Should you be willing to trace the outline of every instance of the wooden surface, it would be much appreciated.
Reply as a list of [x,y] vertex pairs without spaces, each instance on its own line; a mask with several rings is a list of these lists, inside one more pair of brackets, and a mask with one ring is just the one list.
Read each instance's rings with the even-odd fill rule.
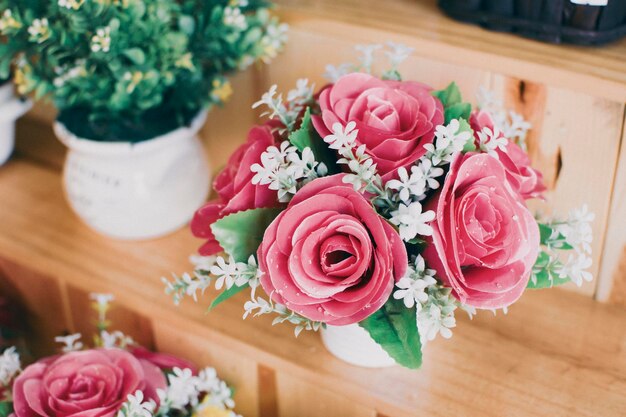
[[[545,44],[508,34],[497,33],[455,21],[443,15],[436,6],[435,0],[277,0],[279,12],[285,20],[302,28],[307,28],[318,33],[329,33],[329,24],[339,27],[352,26],[352,36],[359,34],[366,28],[370,30],[397,34],[399,40],[416,45],[421,56],[455,64],[496,72],[506,75],[537,82],[543,82],[556,86],[620,102],[626,102],[626,39],[602,48],[593,48]],[[387,41],[387,37],[383,36],[374,40],[381,43]]]
[[598,289],[598,298],[602,301],[609,301],[626,307],[626,129],[624,129],[622,143],[612,197],[611,209],[606,236],[601,267],[602,275],[609,278],[600,282]]
[[317,334],[308,333],[294,339],[291,326],[270,326],[271,318],[241,320],[243,294],[206,316],[205,305],[186,303],[177,309],[164,294],[160,276],[190,269],[186,259],[199,243],[185,230],[158,240],[141,243],[115,242],[93,233],[75,218],[63,199],[58,171],[24,158],[17,158],[0,170],[0,219],[1,288],[12,288],[12,294],[31,307],[30,325],[41,329],[47,322],[56,324],[55,331],[84,329],[87,319],[83,300],[87,291],[115,292],[125,320],[117,320],[124,330],[161,349],[197,358],[200,363],[211,364],[238,386],[237,399],[248,416],[338,415],[349,416],[476,416],[622,416],[626,405],[626,331],[624,310],[592,301],[582,295],[559,290],[530,292],[505,316],[482,313],[471,322],[461,314],[452,341],[438,340],[426,347],[424,368],[418,372],[395,368],[372,370],[356,368],[339,361],[325,351]]

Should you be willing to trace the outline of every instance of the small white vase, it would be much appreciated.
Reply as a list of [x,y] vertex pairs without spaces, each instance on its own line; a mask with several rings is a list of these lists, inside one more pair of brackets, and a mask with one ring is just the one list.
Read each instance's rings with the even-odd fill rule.
[[54,126],[55,134],[69,149],[64,168],[64,184],[66,195],[72,208],[83,221],[95,230],[109,237],[127,240],[142,240],[163,236],[184,226],[207,198],[210,186],[210,172],[203,147],[197,135],[206,118],[205,110],[194,119],[189,127],[183,127],[156,138],[136,143],[126,142],[103,142],[78,138],[57,121]]
[[325,346],[333,355],[342,360],[353,365],[371,368],[379,368],[392,366],[396,363],[381,346],[376,343],[371,337],[368,332],[357,324],[352,324],[345,326],[329,326],[321,330],[322,340]]
[[24,114],[31,106],[31,102],[21,100],[13,95],[13,83],[6,83],[0,86],[0,166],[4,164],[9,158],[13,152],[15,140],[15,121]]

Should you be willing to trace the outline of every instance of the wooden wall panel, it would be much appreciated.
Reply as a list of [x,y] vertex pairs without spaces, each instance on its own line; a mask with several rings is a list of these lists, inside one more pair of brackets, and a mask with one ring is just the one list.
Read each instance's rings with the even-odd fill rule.
[[301,380],[284,373],[277,373],[277,381],[279,404],[279,417],[319,417],[324,416],[335,417],[376,417],[376,411],[364,406],[357,401],[351,401],[339,392],[333,392],[316,385]]
[[[112,301],[110,310],[107,313],[107,318],[110,323],[110,331],[118,330],[127,335],[132,337],[134,341],[147,348],[153,348],[154,343],[154,339],[151,322],[148,317]],[[97,314],[92,305],[93,301],[90,297],[90,293],[78,288],[68,285],[67,290],[74,331],[79,332],[83,335],[83,339],[86,344],[92,344],[92,336],[97,333]]]
[[0,295],[7,297],[26,312],[23,325],[27,330],[28,345],[35,357],[51,354],[55,352],[58,346],[54,341],[54,337],[75,331],[70,317],[63,285],[55,278],[35,273],[22,266],[0,259]]
[[594,275],[594,282],[586,283],[579,289],[572,284],[568,286],[589,295],[594,294],[599,281],[607,278],[599,276],[605,232],[607,225],[615,170],[620,146],[624,104],[593,97],[583,94],[503,76],[494,75],[491,89],[496,92],[508,107],[517,111],[534,125],[528,139],[529,152],[534,165],[543,172],[549,191],[545,202],[535,201],[532,208],[547,214],[553,212],[558,216],[567,216],[569,210],[587,204],[596,217],[593,226],[593,265],[591,270]]
[[258,417],[259,393],[257,370],[257,363],[251,358],[238,355],[200,334],[195,334],[187,331],[185,326],[159,321],[153,323],[156,348],[158,351],[178,355],[193,361],[197,365],[202,367],[209,366],[215,368],[220,378],[227,382],[235,391],[234,399],[236,403],[236,411],[240,414],[247,417]]
[[626,307],[626,116],[624,122],[624,129],[616,177],[614,183],[611,207],[604,246],[604,253],[601,266],[601,281],[599,282],[597,298],[602,301],[608,300],[622,306]]

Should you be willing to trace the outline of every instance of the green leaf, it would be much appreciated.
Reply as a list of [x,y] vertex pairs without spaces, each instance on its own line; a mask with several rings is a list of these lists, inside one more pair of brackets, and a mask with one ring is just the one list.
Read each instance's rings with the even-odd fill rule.
[[145,62],[145,54],[141,49],[137,48],[132,48],[124,51],[123,54],[132,62],[137,65],[143,65]]
[[460,125],[458,133],[468,132],[470,133],[470,137],[463,148],[463,152],[471,152],[476,150],[474,132],[467,120],[461,117],[459,120]]
[[13,413],[13,403],[9,401],[3,401],[5,402],[0,402],[0,417],[7,417]]
[[312,122],[310,107],[307,108],[303,117],[300,128],[292,132],[289,136],[289,141],[301,152],[308,147],[312,150],[316,161],[324,163],[328,169],[330,174],[341,172],[337,166],[337,158],[335,154],[328,146],[314,128]]
[[211,225],[211,229],[222,248],[238,262],[246,262],[250,256],[255,254],[259,246],[262,241],[265,230],[281,211],[281,209],[273,208],[260,208],[234,213],[223,218]]
[[407,368],[416,369],[420,367],[422,362],[421,342],[417,327],[416,318],[416,313],[414,308],[406,308],[402,301],[395,300],[390,298],[384,306],[366,319],[359,323],[382,348],[399,364]]
[[561,285],[565,284],[571,281],[569,278],[561,278],[557,275],[551,272],[546,269],[544,269],[534,274],[535,279],[536,277],[536,282],[533,282],[532,276],[527,286],[528,289],[541,289],[550,288]]
[[[568,242],[567,244],[565,237],[559,233],[557,237],[551,239],[555,228],[545,224],[539,223],[540,239],[541,245],[547,245],[550,241],[552,244],[552,246],[562,250],[572,250],[573,248]],[[556,241],[559,244],[555,244]]]
[[455,82],[452,82],[443,90],[432,91],[432,95],[438,98],[442,103],[445,108],[461,103],[462,103],[462,96],[458,87]]
[[460,90],[454,81],[445,89],[432,92],[432,95],[436,97],[441,101],[444,108],[445,124],[449,123],[453,119],[464,119],[469,120],[471,112],[471,104],[462,101],[462,96]]
[[449,123],[452,119],[464,119],[469,120],[471,113],[471,104],[467,103],[459,103],[451,106],[445,109],[444,114],[445,119],[445,123]]
[[210,311],[223,302],[240,292],[249,287],[248,283],[240,287],[235,285],[234,284],[231,288],[224,291],[217,297],[212,301],[208,309]]
[[544,224],[539,223],[540,238],[540,242],[542,245],[546,245],[552,234],[553,229],[549,226]]

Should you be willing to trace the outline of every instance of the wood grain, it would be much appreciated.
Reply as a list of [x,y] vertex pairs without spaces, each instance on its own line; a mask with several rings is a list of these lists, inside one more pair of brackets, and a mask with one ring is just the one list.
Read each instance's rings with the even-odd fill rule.
[[[472,322],[461,317],[452,340],[438,340],[426,346],[424,368],[418,372],[395,368],[372,370],[353,367],[338,360],[325,351],[317,334],[307,333],[295,339],[290,326],[271,326],[271,318],[241,320],[244,294],[225,303],[208,315],[204,314],[211,292],[199,304],[185,302],[177,309],[163,293],[162,276],[189,269],[186,258],[200,244],[184,230],[153,242],[133,243],[111,241],[91,232],[71,214],[62,198],[58,173],[21,160],[14,160],[0,171],[0,193],[3,197],[0,214],[0,259],[19,265],[27,265],[33,276],[52,276],[84,291],[115,292],[120,305],[149,317],[155,329],[166,322],[165,330],[154,330],[158,345],[170,351],[188,352],[190,357],[209,351],[208,361],[219,367],[223,357],[225,373],[231,361],[251,361],[276,371],[279,412],[292,394],[303,399],[303,391],[288,392],[280,380],[283,374],[343,398],[347,403],[389,416],[448,416],[452,415],[511,416],[621,416],[626,406],[626,343],[625,310],[600,304],[580,295],[560,290],[528,292],[507,316],[482,313]],[[337,408],[347,410],[349,405],[336,403]],[[241,377],[245,385],[255,381]],[[311,398],[311,407],[315,407],[315,398]]]
[[619,153],[619,160],[615,179],[608,225],[604,245],[604,255],[602,259],[601,270],[602,279],[598,287],[598,299],[605,301],[608,300],[626,307],[626,114],[622,143]]
[[620,102],[626,102],[626,39],[602,48],[590,48],[547,44],[520,38],[513,35],[491,32],[478,27],[457,22],[444,16],[436,6],[436,0],[341,0],[277,0],[280,16],[294,27],[307,29],[312,33],[323,33],[336,39],[383,43],[388,40],[400,41],[416,48],[420,56],[467,67],[496,72],[509,76],[548,84]]

